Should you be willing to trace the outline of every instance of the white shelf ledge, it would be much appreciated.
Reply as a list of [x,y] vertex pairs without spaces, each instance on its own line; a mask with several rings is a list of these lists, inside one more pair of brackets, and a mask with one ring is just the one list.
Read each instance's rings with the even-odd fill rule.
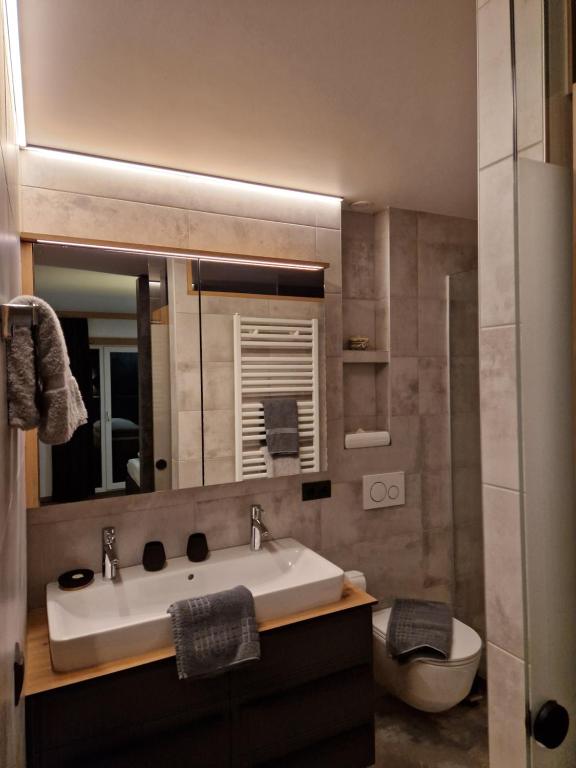
[[386,350],[343,350],[343,363],[368,364],[387,364],[389,361],[389,352]]

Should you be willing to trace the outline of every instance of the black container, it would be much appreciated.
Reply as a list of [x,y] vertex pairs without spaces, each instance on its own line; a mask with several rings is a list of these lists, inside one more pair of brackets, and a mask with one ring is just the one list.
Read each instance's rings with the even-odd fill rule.
[[146,571],[158,571],[164,568],[166,561],[166,557],[164,547],[162,541],[150,541],[145,544],[142,561],[143,566]]
[[193,562],[200,562],[206,560],[208,553],[208,546],[206,536],[204,533],[194,533],[189,536],[187,546],[187,555],[189,560]]

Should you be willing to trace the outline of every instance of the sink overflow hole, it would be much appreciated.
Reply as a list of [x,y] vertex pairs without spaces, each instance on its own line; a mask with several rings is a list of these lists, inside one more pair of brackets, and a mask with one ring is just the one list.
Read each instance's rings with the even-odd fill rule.
[[187,580],[193,580],[194,578],[194,574],[192,573],[190,574],[189,574],[187,578],[189,579]]

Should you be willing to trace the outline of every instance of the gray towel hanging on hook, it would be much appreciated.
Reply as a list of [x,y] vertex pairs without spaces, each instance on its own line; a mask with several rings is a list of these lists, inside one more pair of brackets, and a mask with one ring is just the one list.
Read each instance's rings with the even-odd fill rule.
[[8,419],[11,426],[26,430],[38,427],[40,441],[49,444],[60,444],[68,441],[78,427],[87,422],[87,412],[76,381],[71,372],[66,344],[58,318],[51,306],[41,299],[31,296],[19,296],[10,303],[21,305],[36,306],[38,326],[34,329],[20,325],[13,328],[12,336],[7,342],[7,369]]

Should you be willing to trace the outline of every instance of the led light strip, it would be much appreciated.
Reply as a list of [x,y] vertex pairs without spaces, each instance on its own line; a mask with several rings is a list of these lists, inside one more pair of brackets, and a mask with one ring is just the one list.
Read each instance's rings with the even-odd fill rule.
[[4,11],[5,39],[8,45],[9,57],[9,75],[15,110],[16,138],[19,147],[26,147],[26,140],[21,61],[19,36],[18,5],[17,0],[4,0]]
[[342,197],[309,192],[226,178],[195,173],[183,170],[151,165],[87,154],[32,145],[24,147],[28,152],[61,159],[85,162],[112,168],[121,168],[126,170],[141,171],[166,175],[183,177],[195,182],[217,186],[221,186],[269,195],[286,197],[314,202],[331,203],[339,206],[342,202]]
[[298,262],[278,261],[271,259],[265,259],[261,260],[254,258],[240,256],[233,258],[223,256],[191,252],[187,253],[134,248],[117,246],[101,245],[90,243],[39,239],[34,242],[45,245],[55,245],[124,253],[153,256],[168,256],[184,260],[189,260],[193,259],[238,265],[239,264],[275,268],[312,271],[319,271],[324,269],[325,265],[306,262]]

